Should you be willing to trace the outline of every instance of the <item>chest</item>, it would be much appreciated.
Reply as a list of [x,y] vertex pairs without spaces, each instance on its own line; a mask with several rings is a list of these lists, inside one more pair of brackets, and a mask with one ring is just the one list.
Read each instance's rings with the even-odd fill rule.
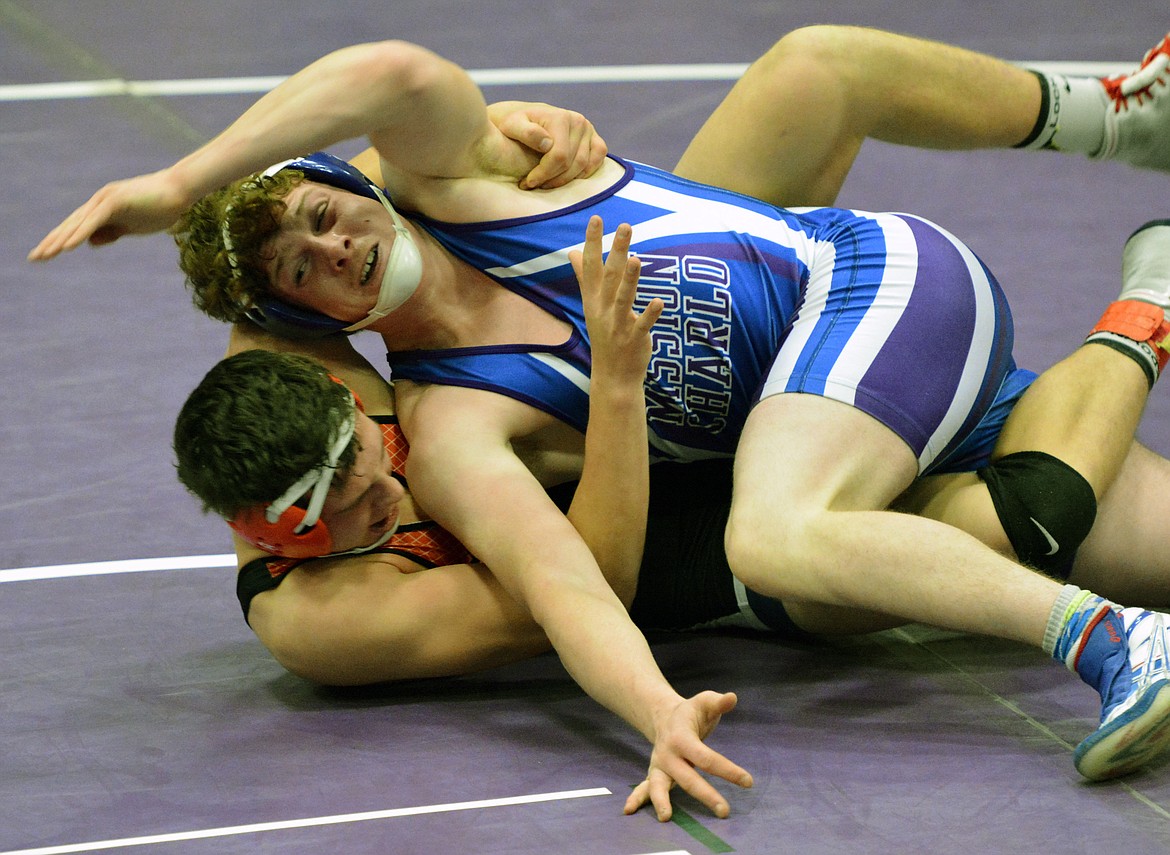
[[500,285],[484,274],[478,273],[485,280],[481,284],[487,296],[473,322],[460,331],[455,347],[468,347],[523,344],[532,345],[557,346],[566,342],[573,331],[569,323],[553,315],[532,301]]

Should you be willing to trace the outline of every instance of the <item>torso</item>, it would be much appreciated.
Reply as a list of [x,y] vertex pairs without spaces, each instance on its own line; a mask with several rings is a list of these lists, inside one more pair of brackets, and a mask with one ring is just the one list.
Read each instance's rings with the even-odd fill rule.
[[[747,411],[758,372],[776,350],[788,315],[796,304],[812,246],[807,227],[794,214],[724,191],[692,184],[660,171],[611,159],[597,175],[563,193],[537,194],[499,186],[472,222],[466,213],[447,222],[429,206],[415,224],[457,259],[465,281],[475,282],[476,295],[489,294],[465,330],[436,346],[386,335],[394,379],[465,385],[446,370],[457,362],[471,372],[466,385],[512,395],[518,401],[528,401],[576,430],[574,453],[578,453],[587,415],[590,357],[579,292],[567,253],[582,244],[589,215],[600,212],[609,232],[622,221],[634,224],[634,251],[644,259],[639,300],[662,296],[668,306],[654,333],[655,349],[647,384],[651,426],[660,451],[681,441],[701,456],[730,454]],[[411,433],[409,405],[402,396],[399,410]],[[469,301],[448,296],[446,306],[467,306]],[[733,270],[737,306],[730,303]],[[769,242],[764,250],[752,254],[761,239]]]
[[[954,450],[981,418],[1007,373],[1012,372],[1010,318],[998,287],[938,228],[912,217],[824,208],[787,210],[645,166],[610,160],[600,174],[565,192],[534,198],[510,184],[492,186],[483,207],[446,222],[439,217],[446,208],[427,208],[414,222],[453,257],[484,302],[466,317],[460,334],[437,345],[387,342],[394,380],[496,392],[533,412],[518,435],[529,440],[539,466],[558,471],[566,465],[566,449],[578,457],[588,416],[590,356],[579,290],[567,258],[570,250],[581,247],[590,215],[601,214],[610,233],[622,221],[634,226],[631,252],[643,259],[636,308],[659,296],[667,305],[652,334],[654,345],[645,385],[652,457],[685,460],[733,454],[746,418],[765,379],[771,392],[798,391],[836,398],[886,421],[912,448],[924,469]],[[907,362],[905,340],[917,341],[944,320],[948,331],[937,339],[969,341],[970,348],[940,353],[929,391],[903,377],[920,359]],[[992,353],[979,379],[956,392],[951,366],[973,358],[966,351]],[[571,438],[549,427],[558,420],[577,431]],[[405,408],[400,408],[409,436],[416,431]],[[950,411],[966,412],[960,425]]]

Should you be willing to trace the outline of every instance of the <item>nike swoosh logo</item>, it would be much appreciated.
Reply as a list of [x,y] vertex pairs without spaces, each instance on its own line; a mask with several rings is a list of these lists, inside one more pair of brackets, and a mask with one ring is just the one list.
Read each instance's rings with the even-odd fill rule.
[[1059,549],[1059,544],[1046,529],[1043,525],[1033,518],[1029,517],[1030,521],[1034,524],[1050,546],[1050,550],[1045,554],[1049,556],[1056,554]]

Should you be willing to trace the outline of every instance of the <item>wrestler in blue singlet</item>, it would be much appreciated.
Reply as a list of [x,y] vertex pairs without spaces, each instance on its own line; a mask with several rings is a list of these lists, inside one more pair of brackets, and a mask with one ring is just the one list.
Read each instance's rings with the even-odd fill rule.
[[623,221],[633,226],[631,252],[642,260],[638,307],[659,296],[667,307],[655,328],[646,388],[652,454],[659,459],[687,460],[732,454],[753,402],[781,391],[817,394],[855,406],[891,427],[916,452],[921,472],[968,470],[984,463],[1010,407],[1035,376],[1014,366],[1011,313],[998,283],[969,249],[934,224],[910,215],[865,213],[829,208],[784,210],[745,196],[695,183],[642,164],[621,161],[626,173],[613,187],[581,203],[546,215],[491,222],[450,224],[418,217],[415,221],[457,256],[570,325],[573,332],[561,346],[519,344],[391,353],[388,358],[395,378],[491,390],[529,403],[584,431],[587,423],[590,355],[578,286],[567,253],[582,247],[587,221],[596,213],[612,228]]

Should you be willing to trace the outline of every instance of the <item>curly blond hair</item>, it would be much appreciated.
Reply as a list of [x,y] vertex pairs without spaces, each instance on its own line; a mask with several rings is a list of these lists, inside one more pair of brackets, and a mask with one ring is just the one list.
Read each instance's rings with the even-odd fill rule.
[[[270,176],[256,174],[236,181],[204,197],[189,208],[171,230],[180,254],[179,262],[196,307],[214,319],[233,323],[241,321],[258,296],[271,290],[264,264],[271,259],[265,246],[277,232],[286,209],[284,198],[305,179],[304,172],[289,169]],[[225,237],[230,241],[231,249],[225,246]]]

